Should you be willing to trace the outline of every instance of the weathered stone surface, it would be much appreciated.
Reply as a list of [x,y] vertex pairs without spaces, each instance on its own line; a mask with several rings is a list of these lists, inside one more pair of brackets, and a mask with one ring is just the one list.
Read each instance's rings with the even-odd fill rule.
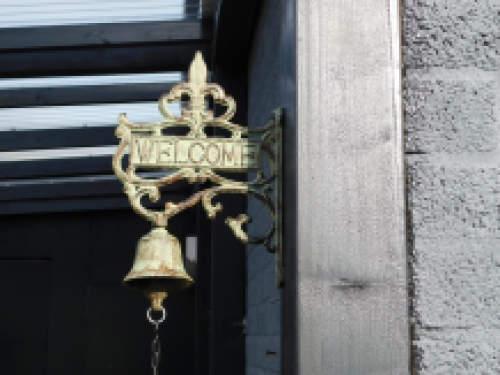
[[[251,375],[278,375],[280,371],[281,349],[280,337],[281,333],[281,294],[276,284],[274,255],[268,253],[264,246],[247,246],[247,321],[248,325],[246,343],[246,374]],[[259,128],[265,126],[271,118],[274,109],[280,106],[280,86],[279,75],[280,69],[278,52],[280,48],[280,1],[265,1],[263,5],[260,18],[254,38],[254,44],[249,64],[248,121],[249,128]],[[250,236],[261,236],[270,228],[271,218],[267,208],[253,198],[248,198],[248,214],[253,220],[247,227]]]
[[496,239],[477,241],[476,239],[434,240],[423,240],[416,238],[414,244],[413,254],[414,282],[415,288],[414,311],[417,323],[420,327],[443,328],[469,327],[500,328],[500,295],[498,291],[500,284],[500,239]]
[[247,313],[247,319],[248,327],[247,334],[250,336],[268,336],[270,335],[279,336],[280,332],[281,318],[281,303],[279,299],[265,302],[265,303],[248,308]]
[[280,11],[279,2],[275,1],[265,1],[256,34],[254,38],[254,46],[250,60],[249,79],[249,98],[248,105],[249,127],[261,127],[267,123],[274,109],[280,106],[280,83],[279,79],[280,75],[279,56],[280,44],[280,31],[279,27]]
[[246,353],[247,363],[249,366],[265,370],[275,371],[278,372],[280,368],[281,349],[280,344],[280,337],[274,335],[272,336],[259,336],[247,337]]
[[419,375],[453,374],[454,375],[471,375],[475,374],[494,375],[500,373],[500,330],[492,329],[456,329],[458,330],[434,331],[417,330],[417,335],[418,339],[413,343],[416,345],[419,357],[416,363]]
[[410,235],[420,238],[446,238],[453,237],[457,238],[470,237],[474,238],[491,237],[500,237],[500,169],[493,167],[487,167],[483,168],[465,165],[461,167],[439,166],[426,161],[413,160],[408,163],[408,207],[411,217],[412,224]]
[[404,4],[404,39],[405,65],[409,68],[415,68],[441,66],[453,68],[467,66],[474,66],[484,69],[493,70],[500,67],[500,1],[494,0],[406,0]]
[[247,279],[250,283],[258,274],[262,272],[268,267],[275,262],[276,257],[273,253],[269,253],[264,246],[248,246],[249,249],[247,259],[247,269],[248,267],[247,275]]
[[280,374],[279,371],[273,371],[252,366],[250,366],[250,365],[246,367],[246,375],[278,375]]
[[[271,227],[272,223],[272,217],[271,213],[267,207],[257,199],[253,197],[249,196],[247,202],[248,202],[247,213],[250,218],[251,218],[251,222],[247,224],[248,234],[252,237],[261,237],[268,232]],[[262,251],[267,252],[262,246],[250,245],[247,248],[247,252],[250,256],[250,254],[255,251],[262,252]],[[253,275],[249,275],[249,277],[253,277]],[[270,257],[268,260],[271,261]]]
[[279,300],[281,297],[281,292],[276,286],[276,280],[275,265],[271,263],[259,273],[250,281],[248,282],[247,293],[247,304],[248,308],[261,304],[264,302]]
[[463,152],[491,151],[497,147],[498,122],[495,113],[496,85],[495,81],[469,80],[449,80],[433,76],[425,75],[416,72],[408,75],[406,81],[406,101],[405,105],[406,113],[406,129],[407,133],[406,146],[407,152],[419,152],[423,153],[442,152],[452,153]]

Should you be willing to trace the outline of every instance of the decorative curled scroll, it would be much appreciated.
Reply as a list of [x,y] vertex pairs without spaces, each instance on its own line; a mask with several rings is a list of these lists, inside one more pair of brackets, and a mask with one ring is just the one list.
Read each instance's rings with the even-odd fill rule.
[[[119,115],[116,135],[121,141],[113,158],[113,169],[124,185],[124,189],[134,210],[160,227],[165,227],[169,218],[201,201],[204,208],[210,218],[214,218],[223,209],[220,203],[213,204],[213,199],[220,194],[246,194],[255,197],[265,205],[275,220],[267,233],[259,237],[249,237],[243,227],[250,219],[245,215],[226,219],[227,224],[242,242],[250,244],[263,244],[270,252],[276,252],[279,240],[276,235],[280,222],[276,220],[280,205],[279,184],[281,133],[281,112],[277,109],[268,125],[262,129],[249,131],[246,127],[230,122],[236,111],[236,103],[219,85],[207,82],[207,69],[200,52],[197,52],[188,72],[188,82],[179,83],[159,99],[159,110],[164,117],[163,121],[143,124],[133,123],[123,114]],[[144,196],[155,202],[160,199],[160,187],[173,183],[185,178],[189,183],[211,181],[213,186],[198,192],[182,202],[167,202],[162,210],[146,208],[140,203]],[[220,175],[216,171],[231,172],[255,172],[255,178],[251,181],[236,181]],[[174,172],[158,178],[142,178],[137,172],[144,169],[169,170]],[[184,96],[189,97],[188,108],[183,108],[179,117],[168,109],[168,104],[181,101]],[[212,97],[215,103],[225,108],[225,112],[218,116],[206,108],[206,97]],[[230,133],[229,137],[223,138],[209,137],[206,131],[207,127],[223,128]],[[165,130],[173,127],[186,129],[186,136],[163,136]],[[129,166],[124,170],[123,159],[127,151],[129,155]]]

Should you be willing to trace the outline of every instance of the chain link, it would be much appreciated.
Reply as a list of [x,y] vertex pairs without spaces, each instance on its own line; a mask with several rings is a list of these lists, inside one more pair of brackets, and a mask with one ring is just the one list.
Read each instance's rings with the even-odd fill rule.
[[155,332],[155,336],[153,340],[151,345],[152,355],[151,364],[153,371],[153,375],[158,375],[159,365],[160,363],[161,345],[159,338],[158,327],[159,329],[159,323],[156,323],[155,326],[154,330]]
[[161,345],[159,337],[159,325],[165,320],[166,314],[164,307],[162,311],[162,316],[159,320],[154,320],[151,316],[151,308],[148,308],[147,315],[148,321],[154,325],[154,338],[151,344],[152,356],[151,360],[151,364],[153,372],[153,375],[158,375],[160,361],[161,349]]

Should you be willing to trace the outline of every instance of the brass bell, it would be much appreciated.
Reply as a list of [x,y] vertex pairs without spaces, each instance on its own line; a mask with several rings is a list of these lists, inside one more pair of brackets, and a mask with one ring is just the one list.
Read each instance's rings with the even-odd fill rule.
[[132,268],[123,281],[124,285],[133,289],[144,291],[151,300],[153,309],[157,311],[162,309],[162,302],[169,292],[186,288],[193,284],[192,278],[187,274],[183,263],[180,243],[178,239],[172,235],[164,228],[154,228],[147,234],[140,239],[138,244],[134,263]]

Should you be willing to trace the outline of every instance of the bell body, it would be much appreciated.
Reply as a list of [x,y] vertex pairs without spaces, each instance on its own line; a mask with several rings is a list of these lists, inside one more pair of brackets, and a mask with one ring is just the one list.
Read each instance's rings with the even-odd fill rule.
[[192,278],[187,274],[183,264],[181,248],[179,241],[176,237],[172,235],[164,228],[154,228],[147,234],[140,239],[137,248],[135,260],[132,268],[123,281],[125,285],[131,288],[143,291],[147,294],[162,292],[168,293],[172,291],[183,289],[189,287],[193,282]]

